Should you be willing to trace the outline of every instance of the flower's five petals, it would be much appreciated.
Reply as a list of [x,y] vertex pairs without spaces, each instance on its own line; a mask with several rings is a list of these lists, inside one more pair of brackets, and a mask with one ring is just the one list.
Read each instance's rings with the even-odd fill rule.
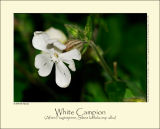
[[39,50],[41,50],[45,51],[47,47],[49,38],[47,34],[44,33],[36,34],[36,31],[32,40],[32,43],[33,47]]
[[60,61],[56,63],[56,83],[59,87],[64,88],[68,87],[70,83],[71,79],[71,75],[69,70],[66,66],[62,61]]
[[44,77],[48,76],[51,72],[53,65],[53,60],[52,62],[49,56],[50,55],[45,54],[38,54],[35,58],[35,67],[40,70],[38,72],[40,76]]
[[[67,39],[64,34],[63,32],[54,28],[50,28],[45,32],[40,31],[36,31],[32,40],[33,47],[37,49],[42,51],[40,55],[39,53],[35,58],[35,66],[38,70],[38,74],[43,77],[45,77],[49,75],[51,73],[53,65],[55,62],[56,71],[55,75],[56,83],[59,87],[64,88],[68,87],[71,81],[71,74],[69,70],[69,67],[72,71],[76,71],[75,62],[74,64],[74,59],[76,60],[80,60],[81,58],[81,53],[76,49],[71,50],[67,52],[62,53],[65,48],[66,50],[66,45],[65,45],[60,42],[62,42],[64,43]],[[68,68],[65,64],[64,63],[68,64]]]
[[63,53],[59,55],[62,60],[70,60],[74,59],[77,60],[81,60],[81,54],[77,49],[73,49],[73,50]]

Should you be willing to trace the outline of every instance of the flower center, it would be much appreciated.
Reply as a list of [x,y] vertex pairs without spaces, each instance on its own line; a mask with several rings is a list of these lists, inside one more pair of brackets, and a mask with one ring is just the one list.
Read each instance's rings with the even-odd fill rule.
[[58,58],[58,54],[56,53],[54,53],[54,55],[57,59]]

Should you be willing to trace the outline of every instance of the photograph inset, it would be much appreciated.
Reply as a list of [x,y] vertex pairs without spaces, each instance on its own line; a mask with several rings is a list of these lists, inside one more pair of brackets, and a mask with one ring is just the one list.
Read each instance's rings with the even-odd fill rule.
[[84,13],[80,14],[64,14],[56,13],[58,14],[44,13],[40,14],[28,13],[15,13],[14,16],[14,91],[14,102],[147,102],[147,13],[122,13],[118,14],[114,13],[94,14],[90,14]]

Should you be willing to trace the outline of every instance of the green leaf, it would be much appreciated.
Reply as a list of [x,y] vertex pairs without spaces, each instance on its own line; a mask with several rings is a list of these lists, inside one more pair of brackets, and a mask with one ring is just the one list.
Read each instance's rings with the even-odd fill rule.
[[83,48],[81,54],[82,52],[82,55],[86,52],[89,46],[90,45],[86,43],[86,44],[83,45]]
[[137,81],[126,81],[127,86],[132,92],[136,97],[145,97],[145,95],[143,91],[139,82]]
[[85,37],[87,41],[92,39],[92,20],[90,15],[87,20],[87,24],[86,24],[84,32],[85,36]]
[[126,87],[126,83],[125,83],[121,81],[116,81],[118,82],[109,82],[105,87],[105,92],[106,92],[108,96],[108,100],[111,102],[122,102],[125,94]]
[[125,94],[124,98],[134,98],[135,97],[130,89],[127,88]]
[[82,97],[83,102],[84,101],[88,101],[87,102],[89,101],[90,102],[103,102],[107,101],[107,98],[101,85],[99,84],[101,83],[95,82],[89,82],[85,84],[84,89],[84,93]]
[[83,39],[84,37],[83,31],[77,26],[77,25],[65,24],[65,26],[70,37],[76,39]]

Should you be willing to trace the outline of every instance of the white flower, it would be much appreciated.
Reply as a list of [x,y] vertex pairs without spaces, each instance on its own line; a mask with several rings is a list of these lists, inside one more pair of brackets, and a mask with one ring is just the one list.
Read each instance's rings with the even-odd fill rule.
[[42,50],[42,53],[37,55],[35,58],[35,67],[40,70],[38,72],[40,76],[44,77],[48,76],[51,72],[52,68],[55,62],[56,73],[55,71],[56,83],[57,85],[63,88],[69,86],[71,79],[71,75],[69,70],[65,64],[64,63],[68,64],[68,67],[73,71],[75,71],[76,70],[74,61],[72,59],[79,60],[81,59],[81,55],[79,51],[76,49],[74,49],[70,51],[62,53],[62,49],[63,51],[66,47],[65,45],[58,41],[61,41],[53,38],[51,40],[50,37],[46,34],[48,33],[38,31],[34,33],[34,37],[33,38],[32,43],[35,49]]
[[51,39],[46,32],[39,31],[35,31],[37,32],[34,32],[34,36],[32,40],[32,43],[33,47],[39,50],[46,51],[50,50],[49,49],[48,47],[52,47],[48,45],[52,45],[56,47],[61,50],[63,50],[67,47],[65,45],[60,42],[56,39]]

